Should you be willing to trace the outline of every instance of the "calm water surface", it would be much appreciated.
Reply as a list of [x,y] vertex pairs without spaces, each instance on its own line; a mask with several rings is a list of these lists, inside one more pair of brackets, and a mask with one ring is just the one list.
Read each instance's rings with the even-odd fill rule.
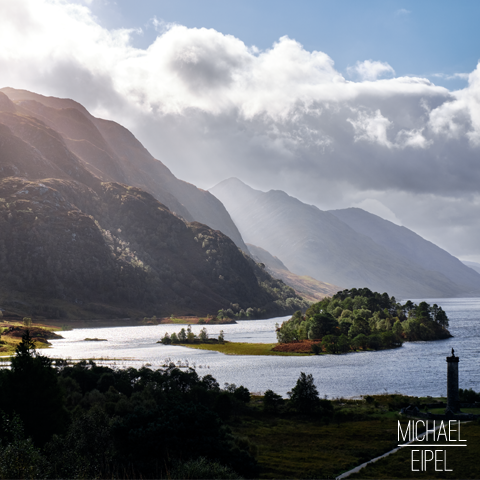
[[[167,361],[186,363],[195,367],[200,375],[212,374],[221,385],[226,382],[244,386],[253,392],[264,392],[269,388],[284,396],[294,385],[301,371],[313,374],[319,393],[331,397],[349,397],[367,394],[400,392],[405,394],[438,396],[446,394],[446,356],[450,355],[452,347],[460,358],[459,370],[460,387],[480,391],[480,298],[455,299],[425,299],[429,304],[437,303],[445,310],[450,320],[450,330],[454,338],[431,342],[406,342],[401,348],[376,352],[361,352],[345,354],[301,357],[259,356],[236,356],[175,346],[166,346],[155,343],[166,333],[178,332],[183,325],[169,325],[84,329],[62,332],[64,340],[52,340],[53,347],[45,352],[52,357],[79,359],[88,358],[109,358],[108,364],[114,364],[119,367],[129,366],[140,367],[147,364],[153,368],[159,368]],[[276,343],[275,323],[280,323],[288,317],[265,320],[242,321],[235,325],[206,326],[210,335],[215,336],[223,329],[226,340],[256,343]],[[105,338],[108,342],[83,342],[86,337]],[[193,325],[191,330],[197,334],[203,326]]]

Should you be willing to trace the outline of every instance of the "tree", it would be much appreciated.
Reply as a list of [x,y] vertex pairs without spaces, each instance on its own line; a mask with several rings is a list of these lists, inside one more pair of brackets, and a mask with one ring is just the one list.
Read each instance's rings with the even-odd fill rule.
[[424,301],[422,301],[414,310],[416,318],[421,321],[426,320],[430,320],[432,319],[431,314],[431,309],[429,305],[429,304]]
[[53,433],[58,433],[65,427],[65,413],[62,395],[55,370],[52,366],[52,360],[47,357],[37,354],[34,342],[27,329],[22,337],[22,341],[16,347],[15,355],[11,361],[11,369],[3,379],[0,391],[0,408],[9,413],[16,412],[20,417],[24,425],[26,436],[31,436],[36,443],[42,446]]
[[238,400],[244,403],[246,403],[250,402],[251,396],[249,391],[246,387],[242,386],[238,386],[233,393],[234,397]]
[[29,328],[31,327],[33,323],[31,317],[24,317],[23,319],[23,323],[25,327]]
[[441,326],[446,329],[449,325],[449,320],[446,314],[442,308],[440,306],[439,309],[436,315],[436,322]]
[[392,328],[392,330],[393,334],[399,338],[400,338],[403,332],[403,328],[402,324],[399,319],[397,319],[394,324]]
[[361,334],[368,335],[370,334],[370,327],[368,323],[365,319],[358,317],[359,318],[355,318],[350,328],[349,327],[348,335],[350,338],[354,338],[359,335]]
[[287,394],[290,398],[290,405],[298,412],[304,414],[313,414],[319,405],[319,396],[317,388],[316,388],[312,374],[306,374],[301,372],[295,387]]
[[188,325],[187,330],[187,336],[186,340],[188,343],[192,343],[194,342],[196,337],[194,333],[193,333],[191,329],[191,325]]
[[338,348],[340,352],[344,353],[349,351],[350,349],[350,343],[347,336],[343,334],[339,337],[338,342]]
[[322,341],[322,345],[327,353],[334,354],[338,353],[338,345],[339,337],[335,335],[325,335]]
[[202,343],[206,343],[208,340],[208,333],[206,328],[204,326],[199,333],[199,338]]
[[169,332],[165,332],[165,334],[163,338],[161,340],[162,344],[166,345],[170,345],[172,342],[169,334],[167,333]]
[[308,331],[308,338],[312,340],[315,339],[319,339],[328,334],[334,333],[338,324],[335,318],[331,314],[327,313],[319,313],[311,317],[309,323],[310,325]]
[[379,334],[373,334],[367,337],[368,341],[368,345],[370,349],[376,350],[380,349],[383,345],[382,338]]
[[185,329],[183,328],[179,331],[178,338],[180,343],[185,343],[187,339],[187,335]]
[[224,343],[225,339],[224,338],[224,331],[222,330],[221,329],[218,337],[218,342],[220,343]]
[[353,347],[357,350],[361,348],[365,350],[368,342],[368,337],[363,333],[358,335],[354,338],[353,339],[351,343]]
[[279,395],[269,389],[265,393],[263,399],[263,407],[264,411],[271,412],[276,412],[278,409],[283,403],[283,398]]

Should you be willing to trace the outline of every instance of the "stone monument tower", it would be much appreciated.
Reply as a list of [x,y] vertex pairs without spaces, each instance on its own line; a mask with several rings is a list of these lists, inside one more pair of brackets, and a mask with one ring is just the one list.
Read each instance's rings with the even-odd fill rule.
[[460,411],[459,392],[459,378],[458,373],[459,357],[454,356],[454,350],[452,347],[452,356],[446,357],[447,365],[447,403],[446,412],[456,413]]

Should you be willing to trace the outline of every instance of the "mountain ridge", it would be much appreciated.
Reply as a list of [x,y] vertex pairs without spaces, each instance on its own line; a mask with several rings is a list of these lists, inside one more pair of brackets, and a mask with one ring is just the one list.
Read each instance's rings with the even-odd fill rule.
[[150,193],[156,198],[188,221],[196,220],[224,233],[228,236],[244,251],[248,254],[248,249],[236,227],[221,202],[208,192],[175,177],[163,163],[153,157],[129,130],[113,121],[100,119],[93,116],[80,104],[73,100],[45,96],[31,92],[8,87],[0,89],[0,95],[5,95],[10,101],[0,100],[0,110],[2,105],[13,114],[12,106],[23,114],[41,121],[48,127],[60,135],[68,148],[83,164],[85,170],[104,181],[112,181],[136,186]]
[[245,241],[261,247],[282,260],[289,269],[300,275],[308,275],[326,282],[347,287],[367,287],[375,291],[381,290],[402,298],[428,298],[457,296],[467,294],[478,294],[474,287],[466,293],[465,288],[446,277],[444,273],[427,269],[392,250],[375,242],[372,238],[357,231],[330,212],[325,212],[312,205],[307,205],[284,192],[272,190],[268,192],[263,192],[253,189],[237,179],[227,179],[210,189],[224,204],[238,227]]

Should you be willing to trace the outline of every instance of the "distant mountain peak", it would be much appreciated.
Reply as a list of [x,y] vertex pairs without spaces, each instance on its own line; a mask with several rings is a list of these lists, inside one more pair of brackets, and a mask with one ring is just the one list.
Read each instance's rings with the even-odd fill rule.
[[[226,206],[246,242],[259,246],[282,260],[289,270],[300,275],[307,275],[329,283],[346,287],[367,287],[376,291],[386,291],[400,298],[438,297],[480,294],[480,277],[474,271],[463,266],[460,261],[443,250],[407,229],[357,207],[325,212],[312,205],[308,205],[282,191],[274,190],[263,192],[253,189],[236,180],[210,189]],[[410,242],[415,244],[416,248],[411,248]]]

